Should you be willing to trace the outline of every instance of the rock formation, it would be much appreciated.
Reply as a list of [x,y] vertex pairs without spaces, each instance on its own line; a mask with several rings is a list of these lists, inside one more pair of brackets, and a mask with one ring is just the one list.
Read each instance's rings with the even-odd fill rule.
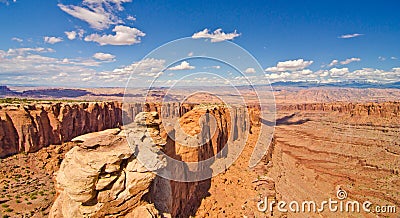
[[0,105],[0,157],[6,156],[20,152],[34,152],[43,147],[53,144],[59,144],[66,142],[79,135],[116,127],[122,125],[122,107],[120,103],[114,102],[106,102],[94,103],[57,103],[24,105],[20,104],[14,105]]
[[125,134],[134,133],[137,141],[132,142],[134,147],[138,143],[154,148],[159,146],[152,141],[149,129],[157,129],[158,126],[151,125],[146,118],[151,118],[154,122],[157,117],[157,113],[140,113],[135,121],[134,126],[127,130],[120,131],[119,129],[108,130],[98,133],[91,133],[87,135],[78,137],[72,141],[79,144],[68,152],[56,176],[56,189],[59,194],[51,210],[49,217],[102,217],[109,216],[114,217],[118,216],[135,217],[152,217],[161,216],[157,209],[149,202],[147,194],[156,175],[144,167],[136,158],[133,151],[129,146],[125,138]]
[[[224,154],[215,155],[225,147],[228,140],[234,140],[232,134],[235,129],[237,137],[244,135],[245,125],[249,125],[244,118],[242,108],[229,108],[214,106],[210,107],[196,107],[181,117],[176,125],[181,126],[185,134],[193,136],[198,135],[204,144],[197,147],[187,147],[193,146],[192,141],[184,137],[179,137],[179,142],[175,142],[170,136],[174,134],[184,134],[176,132],[177,126],[167,134],[160,127],[161,122],[157,112],[141,112],[137,114],[135,120],[121,129],[113,129],[76,137],[72,141],[78,144],[67,153],[56,176],[56,187],[58,196],[50,212],[50,217],[103,217],[108,216],[115,217],[119,216],[134,217],[159,217],[163,216],[184,217],[194,215],[203,198],[207,196],[211,183],[211,179],[193,182],[184,182],[172,181],[155,175],[153,171],[161,169],[168,169],[173,174],[183,174],[187,162],[196,162],[212,158],[224,158]],[[173,169],[168,168],[168,164],[161,152],[176,160],[183,161],[178,165],[174,165]],[[206,118],[213,115],[215,122],[211,122]],[[147,164],[145,168],[141,163],[145,158]],[[143,155],[143,149],[151,150]],[[202,169],[207,172],[211,173],[211,169]],[[232,112],[234,120],[229,119]],[[210,133],[214,130],[214,135]]]

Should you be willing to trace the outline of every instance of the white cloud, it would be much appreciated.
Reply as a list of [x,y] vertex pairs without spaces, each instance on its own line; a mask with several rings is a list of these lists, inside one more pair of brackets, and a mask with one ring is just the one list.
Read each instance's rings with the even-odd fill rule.
[[381,61],[385,61],[387,59],[384,57],[380,56],[377,58]]
[[349,73],[349,69],[347,68],[333,68],[329,70],[331,76],[334,77],[343,76],[348,73]]
[[135,73],[134,77],[135,76],[139,75],[140,76],[153,77],[157,75],[158,73],[164,69],[165,60],[160,59],[148,58],[149,59],[144,59],[140,61],[134,63],[126,67],[114,69],[112,72],[103,72],[103,74],[111,74],[123,76],[128,76],[131,74]]
[[397,60],[397,57],[392,56],[390,59],[395,60]]
[[84,35],[85,31],[86,30],[80,29],[78,29],[77,33],[79,38],[82,39]]
[[111,31],[115,32],[115,35],[104,35],[100,36],[99,34],[92,34],[88,36],[86,36],[84,40],[87,41],[93,41],[98,43],[101,45],[130,45],[138,43],[142,42],[141,41],[141,37],[145,36],[146,34],[135,28],[133,28],[121,25],[118,25]]
[[345,60],[341,61],[335,60],[337,59],[333,60],[332,61],[331,63],[326,66],[328,67],[332,67],[338,65],[345,65],[349,64],[353,62],[358,62],[362,60],[359,58],[358,58],[352,57],[354,58],[349,58]]
[[306,61],[302,59],[297,59],[299,60],[290,60],[282,62],[278,62],[277,66],[273,67],[266,68],[265,71],[272,72],[294,71],[305,69],[313,63],[313,61]]
[[3,78],[6,77],[12,80],[16,78],[16,76],[20,76],[26,80],[20,81],[26,83],[26,82],[36,78],[45,83],[47,79],[51,81],[54,76],[61,75],[87,72],[94,72],[94,70],[90,67],[99,66],[101,62],[97,62],[91,59],[76,59],[58,58],[47,56],[45,54],[54,52],[54,49],[40,48],[26,48],[10,49],[7,51],[0,50],[0,74]]
[[21,56],[34,53],[46,53],[55,52],[55,50],[50,48],[36,47],[37,48],[21,47],[23,48],[10,49],[5,53],[7,57],[8,56]]
[[74,40],[76,38],[77,34],[75,31],[69,31],[71,32],[66,31],[64,32],[69,40]]
[[129,15],[129,17],[128,15],[126,19],[132,21],[136,21],[136,18],[133,16]]
[[356,58],[352,57],[354,58],[350,58],[340,62],[341,65],[346,65],[352,62],[358,62],[362,60],[360,58]]
[[355,33],[353,34],[347,34],[339,36],[338,38],[345,39],[358,37],[364,35],[364,34]]
[[339,64],[339,61],[335,59],[336,60],[332,60],[332,61],[329,65],[328,63],[328,67],[331,67],[336,65]]
[[75,17],[88,23],[92,28],[100,30],[107,29],[110,25],[114,24],[119,23],[118,19],[113,16],[109,13],[105,11],[102,7],[98,8],[86,8],[78,6],[58,4],[60,8],[60,9],[74,17]]
[[218,65],[214,65],[216,66],[206,66],[202,68],[204,69],[219,69],[222,67]]
[[298,72],[303,75],[309,75],[313,73],[314,72],[308,69],[304,69]]
[[232,33],[224,33],[220,28],[211,33],[210,34],[208,28],[204,29],[204,30],[193,34],[192,37],[194,39],[207,38],[211,39],[211,42],[218,42],[227,40],[231,40],[241,35],[242,34],[237,33],[236,30]]
[[93,56],[93,58],[103,61],[115,61],[115,55],[110,54],[106,53],[98,52],[99,53],[95,53]]
[[88,23],[93,29],[103,30],[108,28],[112,25],[116,24],[123,23],[122,21],[116,14],[117,11],[123,11],[122,3],[131,2],[131,0],[83,0],[83,6],[68,5],[58,4],[59,8],[70,15]]
[[63,38],[59,37],[53,37],[45,36],[44,38],[44,42],[46,43],[53,44],[58,43],[63,41]]
[[247,68],[244,72],[249,74],[254,73],[256,73],[255,69],[253,68]]
[[[400,81],[400,68],[393,68],[388,71],[378,69],[370,68],[364,68],[352,71],[347,68],[334,68],[327,70],[319,70],[314,72],[308,69],[298,71],[286,72],[278,72],[268,73],[264,76],[272,82],[287,81],[297,82],[298,81],[314,81],[324,83],[332,83],[348,81],[363,81],[361,82],[370,81],[384,83],[389,83],[396,82]],[[258,78],[257,81],[262,81],[262,78]]]
[[16,41],[20,43],[23,42],[23,39],[16,37],[14,37],[10,40],[15,41]]
[[194,53],[193,52],[189,52],[188,55],[189,57],[193,56]]
[[195,67],[194,66],[190,66],[190,64],[186,61],[182,61],[180,64],[173,67],[171,67],[167,70],[186,70],[195,69]]
[[[3,3],[7,5],[8,6],[10,2],[9,0],[0,0],[0,3]],[[12,0],[13,3],[17,2],[15,1],[17,0]]]

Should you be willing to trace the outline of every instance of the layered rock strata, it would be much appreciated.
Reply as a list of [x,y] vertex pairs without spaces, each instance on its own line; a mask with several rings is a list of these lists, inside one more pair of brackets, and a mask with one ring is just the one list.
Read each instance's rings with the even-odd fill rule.
[[122,125],[122,108],[121,103],[113,102],[102,102],[100,103],[93,102],[89,103],[57,103],[25,105],[20,104],[16,105],[0,105],[0,157],[4,157],[10,155],[21,152],[34,152],[51,144],[60,144],[68,141],[77,136],[88,133],[116,127]]

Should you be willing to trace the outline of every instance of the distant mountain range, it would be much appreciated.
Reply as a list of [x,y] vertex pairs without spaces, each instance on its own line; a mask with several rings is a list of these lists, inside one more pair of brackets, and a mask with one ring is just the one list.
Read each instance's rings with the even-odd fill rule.
[[[0,98],[6,98],[4,97],[14,98],[12,97],[19,98],[76,98],[85,96],[104,97],[123,97],[124,95],[123,91],[114,92],[98,93],[97,94],[92,92],[88,89],[82,88],[83,89],[63,88],[31,88],[33,89],[18,92],[12,90],[8,87],[4,85],[0,85]],[[291,87],[308,88],[317,87],[350,88],[363,88],[392,89],[400,89],[400,82],[388,83],[376,83],[357,81],[352,81],[332,83],[323,83],[317,82],[303,81],[301,82],[277,82],[271,83],[272,87]],[[129,94],[129,97],[140,97],[140,94]],[[160,89],[168,89],[168,87],[164,87]],[[195,88],[193,87],[185,87],[188,88]]]

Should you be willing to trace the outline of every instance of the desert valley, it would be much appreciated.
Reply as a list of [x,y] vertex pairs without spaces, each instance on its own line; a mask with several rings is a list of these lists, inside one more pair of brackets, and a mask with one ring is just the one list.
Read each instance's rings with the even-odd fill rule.
[[[272,217],[337,217],[337,213],[330,211],[327,206],[321,211],[301,211],[301,201],[314,201],[318,205],[329,198],[344,201],[371,202],[370,211],[339,212],[341,217],[398,217],[400,201],[400,106],[398,89],[312,88],[274,87],[276,102],[276,116],[273,139],[269,142],[267,137],[260,139],[268,142],[268,148],[260,162],[251,169],[248,164],[257,141],[261,126],[272,124],[261,118],[257,107],[249,106],[245,109],[211,102],[205,104],[204,97],[197,96],[201,103],[185,102],[181,104],[141,103],[123,104],[120,89],[84,90],[68,90],[60,89],[27,91],[4,89],[0,113],[0,150],[1,162],[0,195],[2,217]],[[162,177],[155,173],[166,165],[153,170],[146,168],[136,156],[135,149],[127,141],[127,137],[137,147],[144,145],[182,163],[173,167],[171,173],[181,176],[187,163],[211,159],[224,159],[223,148],[245,140],[245,147],[233,164],[214,177],[192,182],[173,181]],[[192,147],[190,138],[183,137],[183,141],[174,140],[169,133],[180,134],[175,127],[161,125],[164,112],[179,118],[179,124],[185,133],[192,136],[200,134],[206,142],[200,146]],[[292,210],[286,205],[286,211],[277,210],[278,201],[290,202],[295,201],[300,202],[300,211]],[[260,207],[265,200],[276,202],[272,209]],[[215,117],[215,124],[203,119],[205,115]],[[344,191],[346,198],[338,199],[337,191]],[[378,205],[387,207],[385,212],[375,211]],[[160,91],[153,95],[160,97],[164,94]],[[179,93],[174,93],[175,98],[179,98]],[[55,101],[54,92],[59,95]]]

